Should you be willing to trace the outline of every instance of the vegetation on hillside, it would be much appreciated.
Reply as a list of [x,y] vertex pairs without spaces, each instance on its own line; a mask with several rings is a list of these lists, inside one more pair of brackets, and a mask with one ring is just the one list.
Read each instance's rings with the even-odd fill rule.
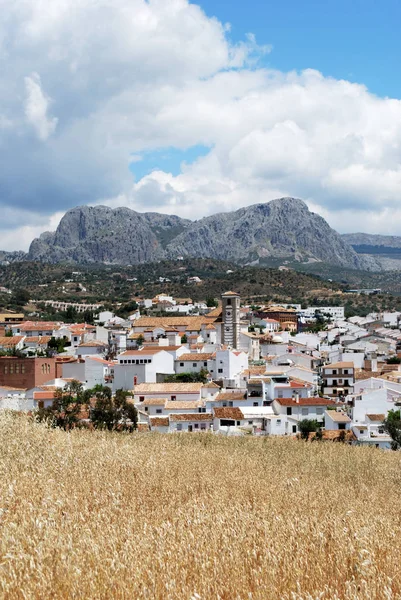
[[[28,312],[38,312],[43,319],[71,322],[79,318],[87,322],[93,322],[93,314],[89,312],[78,316],[71,307],[64,313],[43,305],[44,300],[63,300],[67,302],[95,303],[115,311],[117,315],[125,318],[137,308],[136,300],[140,297],[150,298],[162,293],[181,298],[190,298],[196,301],[206,301],[212,307],[223,291],[234,289],[240,293],[243,300],[255,305],[267,302],[323,305],[345,305],[347,315],[356,314],[363,315],[375,310],[401,310],[401,297],[384,293],[373,296],[363,296],[345,293],[349,287],[364,287],[362,280],[355,279],[360,272],[348,270],[338,270],[339,278],[352,273],[353,281],[330,281],[312,273],[308,274],[291,269],[281,270],[273,268],[250,266],[240,267],[234,264],[210,259],[190,259],[183,261],[167,261],[156,263],[123,267],[102,265],[79,266],[79,271],[73,271],[70,265],[53,265],[34,263],[16,263],[0,267],[0,284],[13,290],[13,295],[0,294],[0,307],[19,310],[24,306]],[[198,276],[202,281],[198,284],[188,283],[188,278]],[[398,278],[393,276],[393,285],[399,280],[399,291],[401,295],[401,278],[398,273]],[[36,306],[25,306],[28,299],[36,300]],[[380,282],[370,279],[370,287]],[[364,274],[373,279],[378,274]],[[302,265],[305,270],[310,265]]]
[[126,434],[81,430],[66,433],[4,412],[0,416],[0,550],[1,558],[0,597],[14,599],[94,598],[182,600],[194,599],[283,600],[377,600],[401,598],[401,571],[399,567],[401,544],[400,454],[339,444],[296,441],[291,439],[226,438],[207,434]]

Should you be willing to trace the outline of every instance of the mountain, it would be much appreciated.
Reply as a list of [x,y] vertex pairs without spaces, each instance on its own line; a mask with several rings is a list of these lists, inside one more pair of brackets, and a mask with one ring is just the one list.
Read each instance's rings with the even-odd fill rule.
[[27,260],[28,256],[26,252],[20,251],[9,252],[0,250],[0,265],[3,264],[8,264],[17,262],[21,262]]
[[341,236],[344,241],[350,245],[355,246],[369,246],[387,248],[397,248],[401,249],[401,236],[377,235],[373,234],[359,233],[352,233],[348,234],[344,234]]
[[99,262],[121,264],[135,264],[182,256],[203,258],[207,257],[244,263],[254,263],[267,258],[291,259],[303,262],[320,261],[343,267],[370,270],[377,266],[372,258],[357,254],[327,223],[322,217],[311,212],[302,200],[291,198],[281,198],[267,203],[254,205],[231,212],[217,214],[194,222],[175,216],[152,213],[139,213],[127,208],[112,209],[102,206],[73,208],[65,214],[55,232],[47,232],[32,242],[28,255],[29,259],[50,262],[71,261],[79,263]]
[[28,253],[29,259],[50,262],[72,261],[79,263],[98,262],[120,264],[132,264],[156,261],[165,257],[165,247],[172,238],[180,234],[190,222],[175,216],[152,213],[138,213],[127,208],[112,209],[104,206],[88,207],[84,206],[69,210],[61,220],[56,232],[46,232],[32,242]]

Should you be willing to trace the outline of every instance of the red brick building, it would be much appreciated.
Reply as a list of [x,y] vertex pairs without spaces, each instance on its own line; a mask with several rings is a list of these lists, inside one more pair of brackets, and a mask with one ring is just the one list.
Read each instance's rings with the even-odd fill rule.
[[26,358],[10,357],[6,357],[0,357],[0,386],[2,385],[17,388],[24,388],[29,389],[45,383],[56,378],[56,358]]

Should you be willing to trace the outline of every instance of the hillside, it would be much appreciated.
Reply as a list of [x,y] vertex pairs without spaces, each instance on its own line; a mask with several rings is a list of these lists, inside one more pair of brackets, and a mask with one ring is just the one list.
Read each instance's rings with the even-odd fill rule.
[[59,262],[125,264],[139,264],[159,260],[183,257],[210,258],[233,261],[240,264],[257,263],[268,256],[294,260],[302,263],[321,261],[344,267],[369,270],[377,267],[375,261],[370,258],[358,255],[327,223],[323,218],[309,211],[302,199],[282,198],[267,203],[246,207],[233,212],[221,213],[193,222],[178,217],[153,213],[139,213],[127,208],[112,209],[104,206],[74,208],[65,214],[55,232],[46,232],[32,242],[28,256],[30,260],[55,263]]
[[358,233],[351,233],[349,234],[343,234],[342,239],[348,244],[354,246],[368,246],[375,247],[400,249],[401,252],[401,236],[379,235],[374,234]]
[[282,600],[307,599],[377,600],[401,598],[401,572],[398,564],[401,550],[399,454],[326,442],[301,442],[291,439],[225,438],[207,434],[127,434],[54,430],[2,413],[0,417],[0,511],[1,597],[12,599],[94,598],[182,600],[195,599]]

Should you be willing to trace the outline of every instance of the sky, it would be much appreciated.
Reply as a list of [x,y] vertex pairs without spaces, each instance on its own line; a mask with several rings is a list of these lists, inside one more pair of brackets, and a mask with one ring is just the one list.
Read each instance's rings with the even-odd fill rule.
[[199,4],[177,0],[0,0],[0,250],[27,250],[32,239],[47,230],[54,230],[66,210],[80,204],[126,206],[139,211],[159,211],[193,219],[285,196],[299,197],[340,232],[361,231],[401,236],[401,78],[399,74],[401,0],[334,1],[204,0]]

